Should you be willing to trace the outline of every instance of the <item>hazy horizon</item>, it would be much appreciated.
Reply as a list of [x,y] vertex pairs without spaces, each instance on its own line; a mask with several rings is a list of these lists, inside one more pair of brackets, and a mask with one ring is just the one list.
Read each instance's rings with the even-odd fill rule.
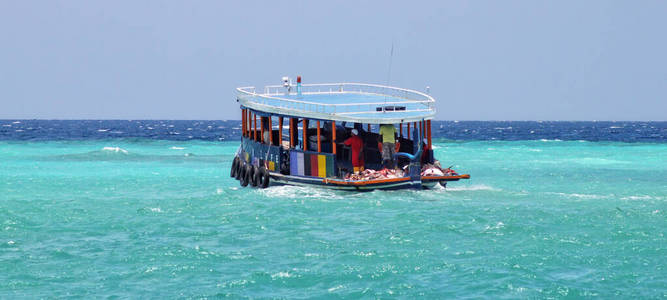
[[[241,122],[241,119],[166,119],[157,119],[153,118],[149,119],[129,119],[115,118],[99,119],[69,118],[25,118],[19,119],[13,118],[0,118],[0,121],[16,121],[29,120],[52,121],[237,121]],[[667,120],[485,120],[463,119],[432,119],[433,121],[456,122],[667,122]]]
[[423,91],[427,85],[437,102],[437,120],[480,121],[665,121],[667,108],[667,41],[660,37],[667,26],[667,2],[647,1],[637,3],[596,1],[568,1],[545,3],[528,1],[480,2],[373,2],[314,3],[308,2],[268,3],[251,1],[236,3],[207,1],[190,3],[118,1],[111,4],[80,1],[53,1],[49,2],[5,2],[0,5],[0,35],[3,39],[0,57],[0,119],[137,120],[227,120],[240,118],[235,88],[241,86],[261,86],[280,83],[280,77],[302,75],[305,83],[340,82],[359,82],[383,84]]

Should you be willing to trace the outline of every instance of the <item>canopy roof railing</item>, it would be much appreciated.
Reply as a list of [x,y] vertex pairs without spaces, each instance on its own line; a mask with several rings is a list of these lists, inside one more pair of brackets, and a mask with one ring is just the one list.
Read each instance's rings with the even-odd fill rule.
[[430,96],[424,93],[412,90],[380,85],[356,83],[328,83],[324,84],[302,84],[301,93],[297,93],[297,85],[272,85],[264,87],[263,93],[258,93],[254,87],[243,87],[237,88],[238,93],[237,100],[242,106],[256,110],[276,114],[314,119],[381,124],[387,124],[416,121],[433,118],[435,114],[435,100]]

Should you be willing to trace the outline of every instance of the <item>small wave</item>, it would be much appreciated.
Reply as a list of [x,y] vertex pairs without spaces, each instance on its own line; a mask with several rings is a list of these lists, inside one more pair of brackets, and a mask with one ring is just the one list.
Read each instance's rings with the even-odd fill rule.
[[332,293],[340,289],[344,288],[344,286],[342,285],[338,285],[333,287],[328,289],[328,292]]
[[105,132],[109,131],[109,129],[98,129],[97,132]]
[[449,191],[503,191],[500,189],[495,188],[485,185],[482,184],[480,185],[463,186],[447,187],[446,190]]
[[486,225],[484,231],[494,230],[499,229],[501,229],[506,226],[505,225],[503,222],[498,222],[494,225]]
[[343,198],[334,191],[335,190],[313,187],[308,187],[288,185],[282,185],[284,186],[269,187],[271,188],[257,190],[261,193],[268,197],[275,197],[293,199],[303,199],[307,198],[320,199],[339,199]]
[[293,277],[293,275],[288,272],[277,272],[279,273],[272,274],[271,277],[272,279],[279,278],[286,278]]
[[621,200],[649,200],[653,199],[653,197],[646,195],[641,195],[637,196],[632,196],[622,197]]
[[14,122],[11,123],[13,124],[19,124],[22,122],[18,121],[14,121]]
[[631,162],[629,161],[625,161],[610,159],[595,157],[580,157],[582,158],[572,159],[568,159],[571,161],[577,163],[588,165],[614,165],[627,164],[631,164]]
[[170,149],[175,150],[182,150],[186,149],[183,147],[178,147],[175,146],[171,147],[170,148]]
[[118,153],[128,154],[129,152],[126,150],[122,148],[118,147],[104,147],[103,146],[102,151],[106,151]]
[[250,254],[244,254],[240,252],[237,252],[229,256],[229,258],[233,260],[241,260],[250,258],[254,257]]
[[557,139],[551,139],[553,140],[547,139],[541,139],[538,141],[545,142],[560,142],[563,140]]
[[355,256],[368,257],[376,255],[377,254],[373,251],[366,252],[360,251],[354,251],[353,253]]
[[151,159],[156,159],[163,158],[160,156],[149,156],[133,153],[120,147],[112,147],[108,146],[101,149],[83,153],[76,153],[44,157],[44,159],[49,160],[57,159],[55,160],[82,161],[123,161],[132,160],[137,161]]
[[609,198],[613,195],[606,195],[590,194],[570,193],[554,192],[556,193],[547,193],[550,194],[557,195],[566,197],[570,198],[587,199],[602,199]]

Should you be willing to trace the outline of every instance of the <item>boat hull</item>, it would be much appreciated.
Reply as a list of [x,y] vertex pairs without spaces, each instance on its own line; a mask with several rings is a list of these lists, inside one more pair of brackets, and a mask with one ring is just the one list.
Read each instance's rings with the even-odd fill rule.
[[[336,162],[335,157],[327,157],[328,153],[312,153],[312,151],[303,151],[295,150],[287,151],[281,147],[265,145],[243,138],[235,159],[235,163],[241,164],[245,169],[247,165],[253,166],[253,170],[261,169],[268,178],[268,184],[259,184],[245,176],[241,181],[241,186],[256,185],[264,187],[274,185],[291,185],[321,187],[339,190],[360,191],[409,189],[428,189],[433,188],[439,183],[444,187],[447,181],[456,181],[462,179],[468,179],[470,175],[440,176],[420,176],[421,166],[417,163],[410,163],[407,174],[414,174],[406,177],[367,180],[346,180],[334,177]],[[231,173],[241,172],[240,168]],[[254,178],[255,174],[249,176]],[[289,164],[289,167],[282,167]]]
[[301,176],[293,176],[276,173],[271,173],[271,180],[270,185],[285,185],[310,186],[334,189],[338,190],[361,191],[384,190],[415,189],[422,189],[421,181],[412,179],[408,177],[378,180],[356,181],[348,181],[337,179],[313,177]]
[[359,191],[386,190],[413,189],[432,189],[439,183],[444,187],[447,181],[457,181],[461,179],[470,179],[469,175],[444,176],[422,177],[417,180],[407,177],[377,180],[357,181],[348,181],[337,179],[313,177],[301,176],[293,176],[276,173],[271,173],[271,179],[270,186],[284,185],[307,186],[313,186],[340,190]]
[[446,187],[447,182],[452,181],[458,181],[461,179],[469,179],[471,175],[467,174],[463,174],[461,175],[439,176],[421,176],[421,180],[423,188],[427,189],[431,189],[439,184],[443,187]]

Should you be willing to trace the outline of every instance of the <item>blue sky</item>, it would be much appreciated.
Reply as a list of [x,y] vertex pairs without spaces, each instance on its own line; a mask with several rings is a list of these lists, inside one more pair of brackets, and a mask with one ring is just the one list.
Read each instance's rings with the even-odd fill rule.
[[352,82],[387,83],[390,47],[395,44],[390,85],[421,90],[427,85],[438,102],[438,119],[451,120],[667,120],[667,1],[357,1],[338,3],[331,1],[111,1],[1,1],[0,6],[0,118],[117,119],[240,119],[235,99],[235,86],[278,84],[283,75],[302,75],[305,82]]

